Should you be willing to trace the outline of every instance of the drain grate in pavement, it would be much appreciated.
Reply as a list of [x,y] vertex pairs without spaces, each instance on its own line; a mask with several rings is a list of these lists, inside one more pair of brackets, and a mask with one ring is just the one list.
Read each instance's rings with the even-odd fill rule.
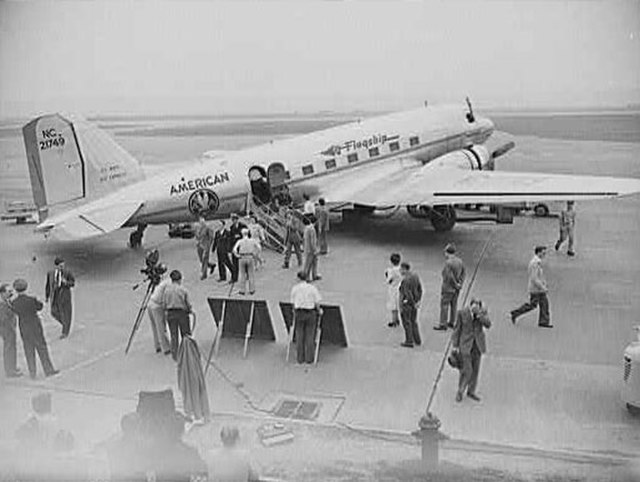
[[288,418],[302,420],[315,420],[319,415],[321,404],[317,402],[304,401],[298,399],[286,398],[280,400],[280,401],[273,410],[274,415],[281,418]]

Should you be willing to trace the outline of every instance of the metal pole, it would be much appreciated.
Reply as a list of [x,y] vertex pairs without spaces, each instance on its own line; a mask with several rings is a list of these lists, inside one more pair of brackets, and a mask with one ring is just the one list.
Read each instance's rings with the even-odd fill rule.
[[135,320],[125,349],[125,355],[128,354],[133,341],[133,339],[144,317],[147,307],[149,300],[156,285],[150,281],[144,296]]
[[250,317],[246,328],[243,354],[243,358],[246,358],[248,349],[248,345],[252,330],[254,318],[255,305],[255,301],[251,301],[251,306]]
[[315,336],[315,346],[314,361],[314,365],[317,365],[321,340],[322,328],[322,312],[317,312],[317,324]]
[[292,322],[291,327],[288,334],[289,335],[288,340],[286,356],[286,362],[288,363],[289,361],[291,345],[292,344],[294,339],[295,321],[295,309],[292,304]]
[[[425,411],[425,415],[428,416],[438,387],[449,351],[453,341],[453,333],[449,338],[449,339],[447,344],[431,391]],[[480,256],[475,266],[474,271],[470,280],[466,287],[466,290],[462,300],[462,306],[465,306],[472,287],[477,275],[481,263],[488,247],[494,235],[495,231],[493,231],[486,241]]]

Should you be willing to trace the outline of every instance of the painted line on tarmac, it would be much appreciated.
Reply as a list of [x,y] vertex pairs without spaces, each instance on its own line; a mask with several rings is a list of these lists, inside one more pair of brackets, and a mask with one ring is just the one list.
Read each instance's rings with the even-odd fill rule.
[[82,361],[63,370],[61,370],[61,374],[64,374],[75,371],[85,368],[102,360],[110,356],[116,352],[122,350],[126,347],[126,343],[122,343],[109,350],[103,352],[92,358]]

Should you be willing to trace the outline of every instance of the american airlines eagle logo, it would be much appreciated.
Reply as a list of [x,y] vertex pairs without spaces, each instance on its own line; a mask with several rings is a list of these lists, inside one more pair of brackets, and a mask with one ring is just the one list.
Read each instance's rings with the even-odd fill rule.
[[211,189],[198,189],[190,195],[188,203],[188,208],[191,213],[195,215],[210,215],[216,212],[219,206],[219,198]]

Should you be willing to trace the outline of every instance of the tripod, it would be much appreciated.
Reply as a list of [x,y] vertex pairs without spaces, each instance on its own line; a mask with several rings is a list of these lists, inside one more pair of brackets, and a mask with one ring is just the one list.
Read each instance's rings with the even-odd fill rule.
[[[146,292],[144,296],[131,331],[125,351],[125,355],[127,354],[131,346],[134,337],[139,328],[142,321],[147,308],[148,303],[153,292],[155,288],[159,283],[153,281],[155,280],[149,279]],[[140,285],[136,285],[132,288],[135,290]]]

